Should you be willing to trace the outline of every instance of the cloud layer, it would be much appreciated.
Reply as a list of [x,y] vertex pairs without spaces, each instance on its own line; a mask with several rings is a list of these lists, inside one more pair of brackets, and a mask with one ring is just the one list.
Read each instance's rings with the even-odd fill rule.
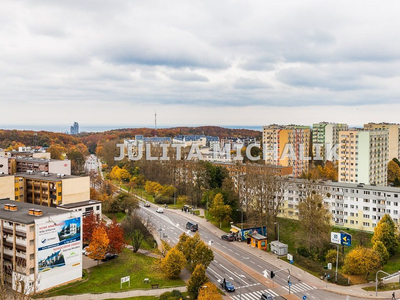
[[[299,108],[306,113],[302,123],[307,123],[316,107],[383,107],[400,103],[400,48],[398,11],[400,4],[396,1],[375,2],[355,1],[337,1],[332,3],[317,1],[215,1],[154,1],[115,0],[111,1],[54,1],[46,0],[28,1],[4,1],[0,15],[0,102],[3,108],[17,107],[1,118],[0,125],[39,122],[69,123],[75,121],[97,124],[104,123],[123,123],[119,117],[129,109],[132,114],[141,117],[141,125],[154,117],[149,112],[157,109],[165,124],[179,125],[178,117],[200,110],[204,115],[194,114],[190,120],[193,124],[230,125],[236,120],[242,125],[269,124],[269,116],[254,118],[257,112],[276,109],[287,111],[277,123],[291,123]],[[352,124],[362,123],[368,114],[363,108],[364,114],[342,121]],[[17,111],[23,108],[29,110],[25,116]],[[379,119],[384,121],[388,114],[382,114]],[[95,108],[97,114],[90,113],[90,108]],[[224,116],[229,111],[230,117]]]

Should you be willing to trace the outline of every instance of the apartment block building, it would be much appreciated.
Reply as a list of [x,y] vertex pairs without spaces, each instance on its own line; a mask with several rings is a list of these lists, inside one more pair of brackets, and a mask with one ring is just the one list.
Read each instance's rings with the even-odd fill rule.
[[389,160],[391,160],[395,158],[399,159],[400,155],[400,124],[386,123],[367,123],[369,124],[364,124],[364,130],[368,130],[370,131],[374,130],[383,131],[388,131],[389,149]]
[[66,283],[81,279],[82,273],[82,233],[81,229],[82,219],[82,212],[71,212],[49,207],[44,207],[28,203],[21,203],[6,199],[0,199],[0,230],[1,234],[0,245],[0,270],[6,284],[14,289],[28,294],[33,292],[42,291]]
[[387,167],[389,155],[388,146],[388,131],[361,131],[351,130],[349,131],[341,131],[339,135],[340,141],[338,175],[339,182],[358,183],[371,184],[383,186],[387,186]]
[[57,205],[73,203],[84,201],[90,199],[90,179],[88,175],[83,177],[61,174],[55,174],[46,172],[42,172],[26,171],[28,172],[15,174],[15,200],[21,202],[26,202],[50,207],[56,207]]
[[[325,122],[321,122],[313,124],[312,135],[313,156],[317,158],[317,149],[316,145],[320,145],[319,150],[318,156],[322,158],[324,161],[328,160],[333,161],[337,160],[335,156],[327,157],[326,155],[326,151],[332,149],[335,145],[339,145],[339,131],[348,131],[348,125],[346,124],[331,123]],[[330,149],[327,149],[328,146]],[[335,152],[338,154],[338,151]]]
[[264,158],[266,164],[282,166],[288,166],[292,167],[292,175],[296,177],[301,176],[303,172],[308,173],[309,161],[310,133],[310,127],[306,126],[291,125],[283,126],[273,124],[275,125],[263,126],[263,136]]
[[373,231],[378,222],[385,214],[389,214],[399,228],[400,224],[400,189],[393,187],[374,186],[365,184],[345,183],[326,181],[321,181],[313,183],[308,181],[297,179],[281,179],[286,181],[284,197],[284,202],[280,209],[280,217],[298,219],[298,205],[304,195],[304,188],[310,189],[311,184],[313,189],[323,197],[323,201],[332,214],[332,225],[341,226],[360,230]]
[[40,158],[21,156],[9,156],[0,157],[0,172],[12,175],[17,173],[24,172],[31,170],[37,172],[41,172],[58,173],[62,174],[71,175],[71,161],[66,159],[67,160],[57,160]]

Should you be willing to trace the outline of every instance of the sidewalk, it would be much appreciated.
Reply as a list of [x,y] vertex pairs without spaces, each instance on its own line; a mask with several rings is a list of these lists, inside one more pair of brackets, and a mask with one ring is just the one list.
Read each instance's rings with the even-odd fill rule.
[[[375,291],[366,291],[362,289],[362,287],[369,286],[375,286],[375,283],[371,283],[362,285],[346,286],[341,286],[330,283],[328,283],[327,288],[325,282],[301,269],[286,262],[280,259],[274,254],[257,249],[243,242],[234,242],[235,246],[236,246],[278,268],[288,268],[291,270],[291,274],[300,280],[310,285],[317,287],[318,289],[330,291],[338,294],[370,299],[391,299],[392,291],[378,292],[378,297],[375,297]],[[183,212],[180,210],[169,209],[169,211],[176,213],[188,219],[194,220],[200,227],[205,228],[217,236],[217,238],[226,233],[205,220],[205,219],[191,214]],[[272,281],[268,278],[264,278],[267,285]],[[204,217],[204,209],[200,209],[200,215]],[[223,254],[227,259],[230,255]],[[395,293],[400,295],[400,290]]]

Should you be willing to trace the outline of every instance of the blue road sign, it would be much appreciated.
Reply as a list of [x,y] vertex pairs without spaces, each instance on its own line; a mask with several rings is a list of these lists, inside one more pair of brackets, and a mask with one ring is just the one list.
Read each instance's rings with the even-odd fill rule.
[[341,236],[341,245],[349,246],[349,247],[351,246],[351,242],[352,236],[350,234],[344,233],[342,231]]
[[305,294],[302,299],[305,300],[307,299],[307,296]]
[[290,282],[288,282],[288,285],[291,286],[293,284]]
[[290,264],[293,264],[295,262],[292,260],[290,260]]
[[330,274],[327,274],[327,278],[329,279],[330,278]]

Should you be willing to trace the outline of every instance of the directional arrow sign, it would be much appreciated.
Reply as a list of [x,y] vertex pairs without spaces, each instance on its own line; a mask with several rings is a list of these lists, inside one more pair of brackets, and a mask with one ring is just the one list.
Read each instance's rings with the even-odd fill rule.
[[305,294],[302,299],[305,300],[307,299],[307,296]]
[[269,277],[269,272],[266,270],[263,271],[263,276],[267,278]]
[[207,243],[210,245],[212,245],[213,241],[211,240]]
[[341,236],[341,244],[347,246],[351,247],[351,235],[346,233],[343,233],[342,231]]

